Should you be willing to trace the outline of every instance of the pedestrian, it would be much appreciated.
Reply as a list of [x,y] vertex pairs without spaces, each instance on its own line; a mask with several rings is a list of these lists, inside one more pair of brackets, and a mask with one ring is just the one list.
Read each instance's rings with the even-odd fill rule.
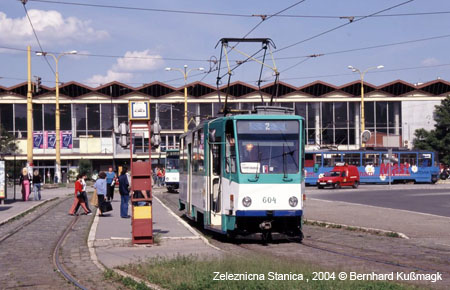
[[96,181],[94,185],[94,187],[96,190],[98,198],[98,202],[99,216],[103,216],[103,214],[101,210],[102,209],[102,205],[105,201],[106,191],[107,191],[106,180],[106,173],[102,171],[98,174],[98,178]]
[[41,188],[42,178],[40,175],[38,170],[35,170],[34,173],[33,178],[33,182],[34,196],[34,200],[41,200]]
[[[86,189],[87,189],[86,183],[87,175],[88,174],[84,173],[83,172],[81,182],[82,186],[82,190],[81,197],[84,201],[87,209],[88,209],[89,212],[92,212],[89,206],[88,198]],[[77,213],[79,208],[80,204],[78,204],[75,210],[75,213]]]
[[154,180],[154,184],[158,184],[158,178],[157,173],[159,169],[158,165],[157,167],[156,165],[153,173]]
[[28,201],[32,184],[32,178],[29,173],[26,167],[25,166],[22,170],[22,173],[20,177],[20,183],[22,187],[22,200],[24,201]]
[[107,199],[108,201],[112,201],[114,196],[114,192],[116,179],[116,175],[112,167],[109,167],[109,169],[107,173],[106,174],[107,192]]
[[130,193],[129,188],[130,183],[128,179],[127,172],[127,168],[123,167],[121,174],[119,178],[119,192],[121,196],[121,201],[120,214],[122,218],[127,218],[131,217],[128,215],[129,193]]
[[77,207],[81,206],[84,210],[86,215],[91,215],[92,213],[87,209],[84,198],[82,196],[83,185],[82,184],[82,174],[78,174],[77,179],[75,183],[75,197],[72,206],[69,211],[69,215],[73,215],[72,216],[76,215],[76,211]]
[[157,186],[160,187],[161,187],[162,177],[162,172],[160,168],[158,168],[157,171]]
[[162,180],[161,179],[162,186],[165,186],[165,167],[163,167],[161,176]]

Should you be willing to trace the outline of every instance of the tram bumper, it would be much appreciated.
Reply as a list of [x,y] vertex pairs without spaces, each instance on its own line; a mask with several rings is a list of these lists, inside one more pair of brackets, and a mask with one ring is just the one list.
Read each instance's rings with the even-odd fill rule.
[[244,211],[237,210],[236,213],[236,232],[243,235],[263,232],[265,231],[276,232],[289,235],[297,235],[301,230],[301,223],[303,211],[301,210],[276,210],[268,211],[264,210]]

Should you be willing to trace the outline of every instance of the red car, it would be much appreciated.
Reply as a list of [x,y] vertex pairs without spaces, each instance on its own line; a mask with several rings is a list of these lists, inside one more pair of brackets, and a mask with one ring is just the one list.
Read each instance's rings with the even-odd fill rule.
[[332,171],[325,173],[323,177],[319,177],[317,185],[320,190],[326,186],[329,186],[335,188],[341,188],[341,186],[352,186],[353,188],[357,188],[359,184],[360,180],[359,173],[357,167],[352,165],[342,164],[336,164]]

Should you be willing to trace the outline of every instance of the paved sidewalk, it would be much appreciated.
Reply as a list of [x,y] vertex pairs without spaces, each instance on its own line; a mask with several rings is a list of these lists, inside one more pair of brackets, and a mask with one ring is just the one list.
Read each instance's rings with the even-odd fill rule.
[[[103,217],[96,216],[91,231],[95,231],[95,239],[93,242],[98,260],[107,267],[112,268],[122,265],[147,259],[157,257],[172,257],[182,255],[215,256],[223,254],[220,250],[216,249],[212,246],[199,234],[181,219],[171,212],[171,210],[163,205],[158,199],[154,197],[153,202],[153,231],[156,242],[156,245],[131,245],[131,238],[132,232],[131,223],[132,219],[125,219],[120,217],[120,200],[112,201],[113,211],[107,214]],[[131,204],[129,210],[131,215]]]
[[[41,190],[41,201],[33,201],[34,193],[31,193],[30,200],[26,202],[22,201],[21,188],[20,186],[17,186],[16,191],[16,201],[13,200],[13,194],[9,187],[8,198],[5,202],[5,204],[0,204],[0,225],[17,216],[43,203],[48,200],[59,197],[65,197],[70,194],[74,193],[74,188],[65,188],[47,189]],[[69,211],[69,209],[66,210]]]

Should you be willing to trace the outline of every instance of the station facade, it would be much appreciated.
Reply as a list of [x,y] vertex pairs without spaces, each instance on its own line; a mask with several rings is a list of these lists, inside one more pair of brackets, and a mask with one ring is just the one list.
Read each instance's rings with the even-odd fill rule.
[[[63,173],[77,166],[81,159],[91,159],[94,170],[103,170],[129,162],[130,152],[119,145],[118,124],[128,121],[128,100],[150,100],[151,120],[158,121],[161,126],[161,146],[152,153],[152,158],[159,160],[165,157],[165,150],[177,148],[179,137],[184,127],[184,87],[178,88],[159,82],[155,82],[138,87],[132,87],[119,82],[113,82],[94,88],[75,82],[69,82],[60,86],[60,96],[61,164]],[[285,83],[278,84],[278,97],[274,99],[275,105],[292,108],[296,114],[305,117],[307,151],[322,148],[349,150],[360,148],[360,130],[361,82],[357,81],[338,86],[319,81],[298,87]],[[364,83],[365,126],[372,134],[367,147],[402,147],[411,148],[415,130],[421,128],[434,129],[434,109],[450,92],[450,83],[439,79],[421,84],[412,84],[399,80],[378,86]],[[55,158],[55,88],[42,86],[38,92],[33,94],[33,152],[34,166],[47,176],[54,174]],[[15,159],[24,163],[27,157],[27,82],[10,87],[0,87],[0,118],[2,126],[15,136],[19,150],[15,156],[5,156],[7,160]],[[187,84],[189,129],[195,127],[201,120],[216,116],[222,106],[216,87],[200,82]],[[269,84],[260,89],[247,83],[235,82],[228,88],[230,108],[251,111],[254,107],[268,103],[273,92],[277,89],[275,84]],[[148,138],[136,136],[134,157],[138,158],[148,156]],[[227,87],[220,87],[220,98],[223,103]]]

